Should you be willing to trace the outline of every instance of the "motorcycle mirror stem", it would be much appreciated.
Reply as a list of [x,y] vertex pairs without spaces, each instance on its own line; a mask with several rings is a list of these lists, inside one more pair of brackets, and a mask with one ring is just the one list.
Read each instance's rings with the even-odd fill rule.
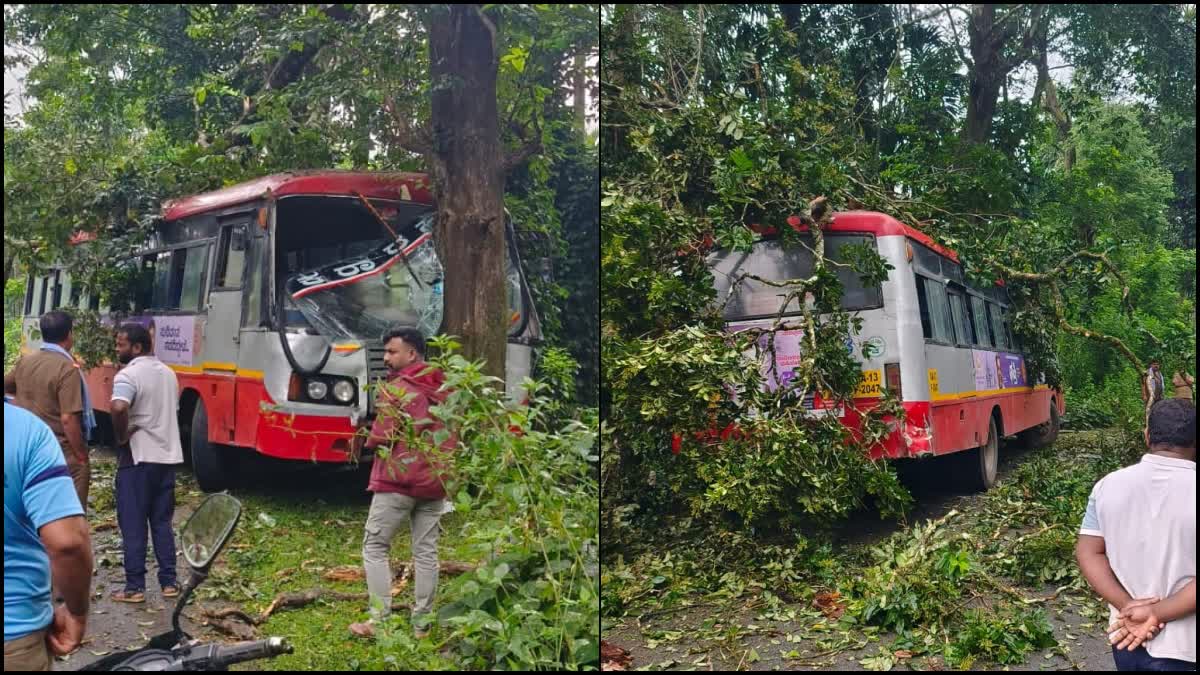
[[206,580],[208,576],[208,569],[202,569],[192,568],[190,576],[187,583],[182,591],[174,609],[172,617],[172,626],[177,638],[175,642],[179,643],[191,639],[191,636],[182,629],[180,622],[182,611],[190,597],[198,586]]

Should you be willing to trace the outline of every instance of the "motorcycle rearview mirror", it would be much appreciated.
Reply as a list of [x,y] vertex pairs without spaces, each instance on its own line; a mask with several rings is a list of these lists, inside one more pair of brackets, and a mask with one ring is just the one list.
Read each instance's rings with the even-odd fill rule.
[[192,569],[192,574],[174,609],[172,624],[175,633],[174,640],[179,642],[189,637],[181,628],[179,621],[182,610],[191,594],[207,578],[209,569],[220,552],[229,541],[240,518],[242,507],[237,499],[225,493],[217,493],[207,497],[185,522],[180,531],[180,539],[185,559]]
[[209,496],[196,510],[182,527],[180,535],[184,556],[189,565],[197,571],[207,571],[218,554],[230,538],[241,514],[241,503],[235,498],[223,492]]

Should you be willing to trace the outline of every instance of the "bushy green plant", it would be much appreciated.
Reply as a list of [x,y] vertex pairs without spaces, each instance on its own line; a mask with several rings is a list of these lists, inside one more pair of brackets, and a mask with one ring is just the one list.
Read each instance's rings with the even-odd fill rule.
[[976,660],[981,659],[1003,665],[1022,663],[1029,652],[1056,646],[1057,642],[1045,614],[1040,610],[1025,611],[1006,605],[998,611],[973,610],[968,612],[963,627],[944,651],[947,663],[953,667],[968,670]]
[[965,543],[949,540],[941,525],[959,513],[953,510],[947,516],[896,534],[872,550],[873,564],[865,569],[861,577],[849,583],[849,589],[854,600],[850,605],[862,622],[901,632],[909,628],[937,624],[943,620],[945,609],[951,601],[959,597],[963,579],[971,573],[974,566],[969,548]]
[[1076,540],[1075,530],[1060,526],[1054,526],[1044,531],[1036,533],[1020,541],[1012,551],[1012,556],[1003,559],[1001,570],[1014,578],[1037,585],[1048,583],[1061,584],[1080,580],[1079,569],[1074,556]]
[[24,280],[13,277],[6,282],[5,289],[5,307],[4,318],[5,340],[4,346],[5,368],[6,372],[14,364],[19,354],[22,326],[22,315],[25,286]]
[[[457,441],[448,483],[457,511],[465,515],[465,539],[487,562],[474,573],[457,577],[446,590],[450,601],[438,613],[438,621],[447,631],[455,652],[468,668],[539,669],[578,669],[598,662],[599,636],[599,546],[595,442],[597,430],[575,419],[556,425],[542,425],[544,386],[527,379],[524,385],[532,392],[533,404],[527,407],[506,401],[501,381],[483,374],[481,362],[469,362],[456,352],[460,346],[450,338],[436,336],[430,342],[436,355],[429,362],[445,371],[448,399],[430,408],[432,414],[445,423],[446,429],[430,434],[416,434],[404,415],[397,420],[411,447],[435,457],[438,446],[453,434]],[[460,487],[459,482],[470,482],[471,490]]]

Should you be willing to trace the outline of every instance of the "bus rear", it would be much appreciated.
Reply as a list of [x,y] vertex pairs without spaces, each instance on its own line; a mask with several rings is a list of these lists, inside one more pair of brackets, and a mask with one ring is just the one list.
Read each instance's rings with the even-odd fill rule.
[[[913,350],[911,326],[905,325],[910,295],[903,287],[904,276],[894,268],[882,284],[874,286],[864,285],[859,275],[847,265],[847,246],[867,246],[895,268],[902,268],[905,237],[850,214],[836,214],[832,223],[823,228],[826,259],[832,264],[843,289],[841,308],[861,319],[863,325],[857,334],[845,336],[845,347],[859,362],[864,377],[856,390],[849,410],[813,391],[807,392],[799,403],[813,415],[834,414],[850,427],[857,427],[860,412],[875,407],[886,388],[900,398],[907,390],[902,383],[917,377],[921,364],[903,356]],[[711,259],[715,284],[728,331],[772,327],[789,289],[760,283],[750,278],[738,279],[747,274],[778,282],[809,277],[813,270],[813,241],[810,233],[801,235],[801,245],[786,248],[766,229],[766,235],[754,244],[751,252],[716,252]],[[908,417],[881,445],[871,449],[871,456],[908,457],[929,451],[930,432],[926,406],[918,402],[905,402]],[[764,348],[768,337],[760,337],[760,351],[764,356],[760,363],[766,387],[772,390],[789,384],[804,351],[804,330],[796,329],[776,332],[774,363]],[[785,308],[785,321],[799,315],[798,300]]]
[[[883,214],[872,212],[842,212],[823,228],[826,256],[833,265],[844,290],[841,308],[862,319],[861,332],[846,337],[846,347],[861,364],[863,379],[848,410],[838,407],[837,401],[823,401],[819,392],[807,393],[800,405],[816,414],[835,414],[848,426],[857,427],[861,411],[874,407],[884,390],[890,390],[902,403],[906,419],[892,420],[893,432],[869,452],[872,457],[913,458],[990,447],[990,454],[980,452],[982,483],[990,485],[995,473],[995,442],[1001,436],[1021,432],[1036,444],[1052,441],[1063,406],[1061,393],[1028,380],[1024,362],[1007,323],[1007,298],[998,288],[976,289],[966,283],[955,253],[935,244],[928,236]],[[772,327],[789,290],[741,276],[748,274],[776,282],[810,277],[813,268],[812,237],[805,232],[800,246],[784,248],[769,229],[750,252],[716,252],[711,259],[715,285],[728,330]],[[787,330],[776,333],[774,362],[760,345],[765,386],[772,390],[788,384],[804,351],[802,330]],[[868,288],[846,264],[845,247],[858,244],[870,245],[892,268],[881,285]],[[790,303],[783,316],[796,317],[799,307]]]

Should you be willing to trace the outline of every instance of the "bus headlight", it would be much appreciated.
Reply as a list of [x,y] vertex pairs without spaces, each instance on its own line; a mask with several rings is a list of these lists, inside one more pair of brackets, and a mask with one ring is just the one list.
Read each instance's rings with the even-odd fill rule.
[[355,390],[353,383],[348,380],[339,380],[334,385],[332,390],[334,399],[340,403],[348,403],[353,399]]
[[310,380],[307,385],[307,393],[310,399],[316,400],[320,400],[324,399],[327,393],[328,389],[327,385],[323,382],[316,380]]

